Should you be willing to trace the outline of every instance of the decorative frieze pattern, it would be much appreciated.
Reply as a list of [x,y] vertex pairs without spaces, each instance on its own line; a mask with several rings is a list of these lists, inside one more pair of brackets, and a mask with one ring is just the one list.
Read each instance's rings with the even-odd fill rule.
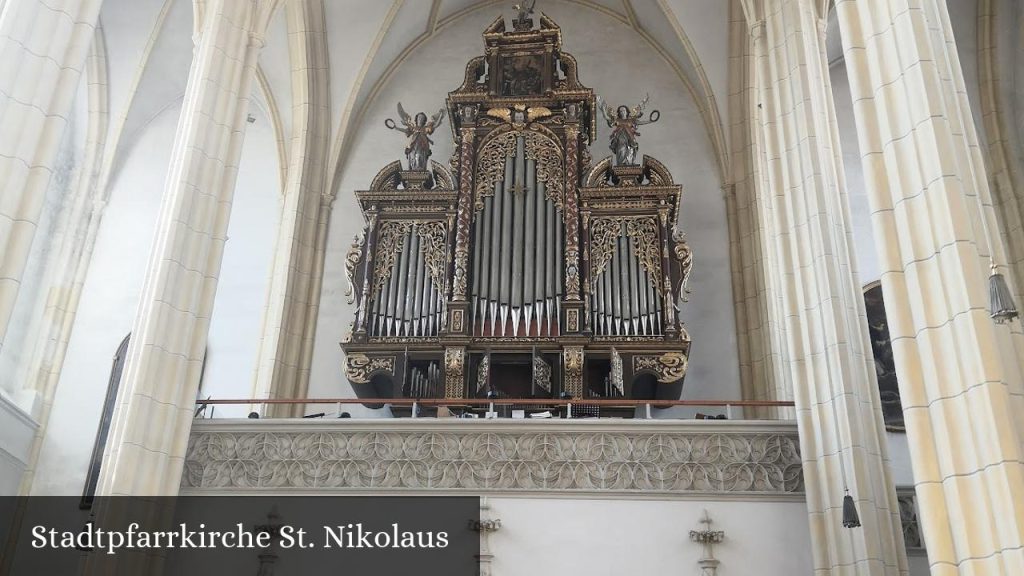
[[213,422],[196,424],[187,451],[182,488],[213,492],[265,489],[314,489],[364,491],[394,490],[591,492],[636,494],[663,493],[796,494],[804,491],[796,427],[742,430],[653,430],[646,426],[608,428],[573,426],[572,430],[505,425],[413,426],[351,426],[248,424],[244,426]]

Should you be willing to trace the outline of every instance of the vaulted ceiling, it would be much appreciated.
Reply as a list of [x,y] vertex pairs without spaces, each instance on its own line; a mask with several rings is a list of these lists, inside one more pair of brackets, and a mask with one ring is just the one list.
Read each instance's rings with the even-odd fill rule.
[[[332,166],[343,166],[353,131],[359,129],[367,109],[408,56],[465,17],[482,13],[511,15],[513,0],[285,0],[284,4],[302,1],[323,12],[330,73]],[[182,97],[187,80],[192,34],[191,0],[105,0],[101,17],[111,62],[111,116],[115,133],[111,157],[117,156],[156,115]],[[556,4],[576,10],[594,10],[631,29],[665,61],[685,85],[702,116],[709,140],[724,174],[728,148],[725,115],[728,69],[728,27],[730,2],[721,0],[538,0],[536,8],[539,12]],[[282,156],[290,138],[292,59],[289,50],[291,36],[285,10],[281,8],[273,18],[259,62],[259,92],[256,105],[267,110],[280,134]]]

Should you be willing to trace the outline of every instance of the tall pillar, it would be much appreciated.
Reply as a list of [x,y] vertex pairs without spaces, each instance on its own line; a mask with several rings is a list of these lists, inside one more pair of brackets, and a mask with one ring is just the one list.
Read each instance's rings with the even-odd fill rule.
[[173,495],[177,493],[199,382],[248,112],[249,96],[263,34],[276,1],[209,0],[197,4],[195,52],[171,158],[155,239],[133,329],[99,489],[100,495]]
[[1024,356],[1019,321],[998,325],[988,315],[988,278],[990,258],[1005,263],[980,150],[945,2],[940,0],[890,0],[882,2],[838,1],[836,6],[848,72],[878,254],[887,309],[922,526],[933,574],[1024,574],[1024,456],[1022,452],[1024,401],[1021,361]]
[[[731,0],[729,14],[730,59],[729,66],[729,104],[731,156],[730,184],[722,187],[728,215],[730,243],[730,257],[742,394],[745,400],[792,400],[788,379],[776,372],[779,362],[773,358],[773,341],[781,341],[781,331],[768,311],[769,304],[776,302],[769,283],[775,277],[766,273],[770,269],[762,246],[764,233],[758,203],[763,201],[757,194],[760,172],[751,152],[755,127],[750,112],[757,97],[755,86],[751,35],[739,0]],[[748,418],[793,417],[789,409],[772,408],[744,408],[744,416]]]
[[1024,173],[1024,159],[1018,153],[1021,144],[1015,133],[1013,75],[1005,75],[1000,52],[1009,52],[1013,48],[1000,46],[1009,40],[1001,31],[998,23],[1014,16],[1012,2],[1008,0],[978,0],[978,57],[977,64],[980,88],[979,106],[987,144],[988,179],[999,225],[999,237],[1007,249],[1007,266],[1011,270],[1016,288],[1014,295],[1016,303],[1024,302]]
[[0,11],[0,349],[3,344],[41,212],[59,146],[98,19],[101,0],[5,0]]
[[[769,311],[784,328],[780,366],[791,383],[798,423],[815,574],[862,576],[908,574],[908,569],[896,496],[890,473],[881,410],[866,329],[866,320],[852,248],[850,218],[825,53],[823,3],[815,0],[750,0],[743,3],[753,37],[756,90],[751,111],[756,126],[753,150],[761,166],[759,207],[764,228],[763,246],[777,286],[777,303]],[[844,489],[855,499],[863,527],[847,528],[842,524]]]
[[[264,320],[252,398],[303,398],[307,396],[310,357],[322,282],[322,269],[328,219],[333,197],[326,189],[326,160],[329,147],[330,113],[326,29],[322,0],[289,1],[285,7],[289,36],[295,40],[288,45],[292,71],[292,133],[283,207],[271,274],[271,283]],[[303,405],[266,404],[266,416],[301,416]]]

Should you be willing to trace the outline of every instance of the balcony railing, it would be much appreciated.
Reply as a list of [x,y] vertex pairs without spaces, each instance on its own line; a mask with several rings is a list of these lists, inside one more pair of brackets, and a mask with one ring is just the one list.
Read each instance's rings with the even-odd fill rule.
[[[393,419],[197,419],[193,425],[182,481],[182,493],[221,494],[285,493],[400,494],[404,493],[610,495],[618,497],[701,496],[785,499],[803,499],[802,470],[796,426],[793,421],[626,419],[508,419],[409,418]],[[743,402],[716,402],[650,401],[651,406],[680,405],[743,406]],[[494,404],[542,404],[568,408],[571,401],[501,400]],[[431,400],[418,401],[426,405],[467,406],[488,400]],[[583,404],[634,405],[635,401],[587,401]],[[324,405],[338,402],[319,398],[301,402]],[[378,399],[395,405],[402,400]]]

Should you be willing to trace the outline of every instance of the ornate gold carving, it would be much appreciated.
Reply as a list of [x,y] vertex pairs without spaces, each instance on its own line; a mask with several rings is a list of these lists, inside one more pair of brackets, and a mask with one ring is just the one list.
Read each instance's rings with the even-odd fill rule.
[[464,327],[464,315],[462,309],[453,309],[451,316],[451,331],[457,333],[462,332]]
[[523,136],[525,145],[525,158],[536,161],[536,174],[537,180],[544,183],[546,188],[546,197],[552,200],[561,209],[563,190],[563,171],[560,159],[560,146],[548,136],[532,130],[513,130],[503,132],[487,140],[480,149],[477,164],[476,188],[474,210],[483,209],[483,198],[494,195],[494,185],[504,179],[505,162],[508,157],[516,155],[517,137]]
[[615,348],[611,347],[611,367],[610,382],[614,389],[620,396],[624,395],[623,363],[621,357]]
[[347,378],[350,383],[357,384],[368,383],[372,375],[377,372],[383,372],[393,376],[395,367],[395,356],[379,357],[369,357],[365,354],[361,353],[349,353],[346,358],[345,373]]
[[583,398],[583,376],[582,372],[584,360],[584,348],[581,346],[568,346],[564,348],[563,356],[565,380],[565,391],[573,398]]
[[458,202],[457,216],[455,232],[455,248],[453,274],[452,299],[456,301],[465,301],[468,271],[470,223],[473,209],[471,204],[474,174],[472,169],[475,133],[472,128],[461,128],[460,132],[462,156],[460,160],[459,184],[461,191]]
[[618,217],[600,217],[594,219],[591,225],[591,282],[595,282],[597,277],[603,273],[605,267],[614,254],[616,242],[621,234],[621,225],[622,219]]
[[403,248],[406,236],[412,225],[412,221],[402,220],[392,220],[382,223],[380,228],[372,294],[374,301],[378,297],[382,288],[387,282],[397,261],[397,256]]
[[693,264],[693,256],[692,251],[685,239],[685,233],[675,228],[672,235],[673,243],[673,252],[679,263],[680,271],[679,296],[683,302],[688,301],[687,295],[691,292],[688,288],[688,282]]
[[644,155],[643,160],[644,174],[650,186],[673,186],[674,182],[670,172],[661,162],[651,157]]
[[353,241],[346,256],[345,263],[345,269],[347,285],[345,294],[349,305],[353,304],[359,296],[357,293],[356,280],[357,269],[362,259],[365,240],[365,231],[354,236]]
[[489,366],[490,354],[485,354],[478,367],[476,389],[477,393],[481,392],[487,386],[489,375]]
[[534,356],[533,361],[533,380],[535,385],[546,392],[550,393],[551,389],[551,382],[552,370],[550,365],[540,356]]
[[446,253],[447,249],[447,228],[444,222],[437,220],[388,220],[381,224],[379,235],[372,296],[375,300],[391,275],[399,255],[403,249],[405,241],[411,230],[417,233],[424,242],[425,263],[430,273],[431,280],[438,291],[443,294],[445,287]]
[[445,349],[445,357],[444,361],[445,371],[445,398],[460,398],[463,394],[463,387],[465,363],[465,347],[449,347]]
[[370,191],[383,190],[396,190],[401,181],[400,174],[402,167],[400,160],[395,160],[387,165],[381,170],[378,173],[371,182]]
[[650,283],[654,289],[660,292],[659,282],[662,272],[661,259],[659,247],[659,227],[655,216],[617,217],[602,217],[594,218],[591,228],[591,283],[595,282],[615,253],[615,245],[622,232],[622,225],[625,224],[625,232],[633,240],[635,256],[648,274]]
[[431,160],[430,163],[432,170],[434,181],[434,188],[449,189],[455,189],[455,184],[453,175],[450,170],[438,162]]
[[632,361],[634,373],[645,371],[654,372],[659,383],[669,383],[677,381],[685,376],[688,363],[687,357],[681,352],[674,351],[661,354],[639,355],[634,355]]
[[444,222],[438,221],[419,223],[417,227],[417,232],[423,243],[423,250],[425,263],[429,271],[431,280],[439,293],[443,294],[445,290],[445,282],[447,239],[447,228]]
[[659,251],[659,227],[654,217],[630,219],[626,223],[626,232],[633,241],[635,255],[647,273],[652,286],[657,290],[658,284],[657,280],[661,275],[662,269]]
[[568,309],[566,312],[566,323],[568,332],[579,332],[579,311],[576,309]]

